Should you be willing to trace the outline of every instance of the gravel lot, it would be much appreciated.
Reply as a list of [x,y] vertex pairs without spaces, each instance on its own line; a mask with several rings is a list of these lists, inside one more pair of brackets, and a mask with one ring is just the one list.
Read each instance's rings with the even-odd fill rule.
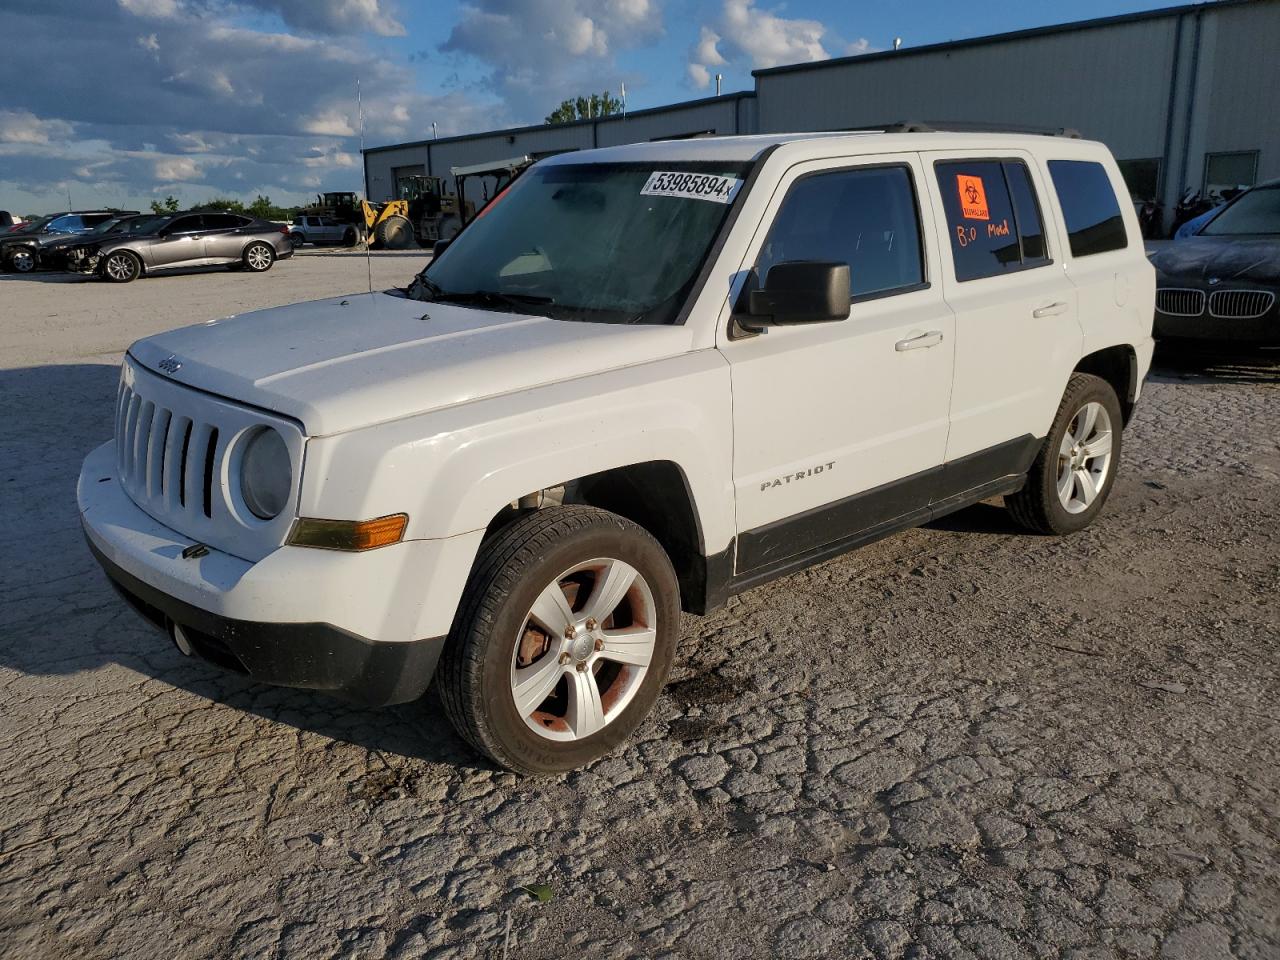
[[[627,750],[559,780],[528,780],[492,770],[461,747],[434,702],[364,712],[315,694],[258,687],[185,658],[116,599],[82,543],[73,493],[81,457],[110,434],[117,362],[129,341],[151,332],[240,310],[364,289],[362,257],[303,255],[261,276],[201,273],[113,286],[67,278],[0,275],[0,749],[0,955],[7,957],[541,957],[1280,958],[1280,366],[1253,358],[1206,367],[1161,364],[1127,436],[1123,474],[1101,522],[1066,541],[1019,534],[998,506],[987,504],[741,596],[712,618],[688,620],[674,681]],[[376,257],[374,283],[406,282],[421,257]],[[542,882],[555,896],[540,903],[518,887]]]

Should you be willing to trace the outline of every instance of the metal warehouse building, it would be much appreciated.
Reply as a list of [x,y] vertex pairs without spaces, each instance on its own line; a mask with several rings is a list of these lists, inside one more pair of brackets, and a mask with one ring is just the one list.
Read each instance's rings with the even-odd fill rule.
[[529,127],[372,149],[365,153],[366,191],[372,199],[391,199],[397,176],[426,173],[447,176],[451,167],[527,154],[536,157],[597,146],[688,136],[858,128],[900,121],[954,123],[1033,128],[1073,128],[1108,145],[1119,160],[1135,199],[1161,199],[1168,218],[1182,193],[1216,191],[1280,176],[1280,0],[1219,0],[1215,3],[1189,5],[1024,31],[755,71],[755,91],[561,125]]

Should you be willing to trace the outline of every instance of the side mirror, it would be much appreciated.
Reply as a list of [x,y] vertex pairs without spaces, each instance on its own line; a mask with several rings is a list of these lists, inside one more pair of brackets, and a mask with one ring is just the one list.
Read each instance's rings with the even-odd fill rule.
[[451,245],[452,239],[440,239],[442,240],[437,240],[433,246],[433,259],[438,257]]
[[768,326],[845,320],[850,314],[851,294],[850,268],[848,264],[825,261],[790,261],[776,264],[769,269],[762,288],[749,292],[747,307],[748,319],[740,325],[755,330]]

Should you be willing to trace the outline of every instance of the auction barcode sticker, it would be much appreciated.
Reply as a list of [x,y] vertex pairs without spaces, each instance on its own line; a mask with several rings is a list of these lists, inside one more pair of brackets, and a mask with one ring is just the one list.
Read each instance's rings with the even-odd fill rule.
[[742,180],[733,177],[710,174],[656,171],[650,177],[641,191],[642,195],[676,197],[705,200],[725,204],[731,203],[742,185]]

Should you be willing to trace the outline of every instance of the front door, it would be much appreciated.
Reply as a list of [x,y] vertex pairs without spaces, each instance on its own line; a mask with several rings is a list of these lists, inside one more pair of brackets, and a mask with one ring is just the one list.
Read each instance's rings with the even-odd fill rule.
[[828,260],[850,264],[853,296],[849,318],[842,321],[771,327],[766,334],[724,340],[721,349],[731,364],[734,434],[734,477],[738,530],[737,575],[745,578],[838,551],[877,529],[911,518],[922,521],[944,459],[954,350],[954,318],[935,276],[939,253],[932,212],[920,189],[922,169],[916,154],[798,164],[784,176],[742,265],[765,284],[772,264],[789,260]]

